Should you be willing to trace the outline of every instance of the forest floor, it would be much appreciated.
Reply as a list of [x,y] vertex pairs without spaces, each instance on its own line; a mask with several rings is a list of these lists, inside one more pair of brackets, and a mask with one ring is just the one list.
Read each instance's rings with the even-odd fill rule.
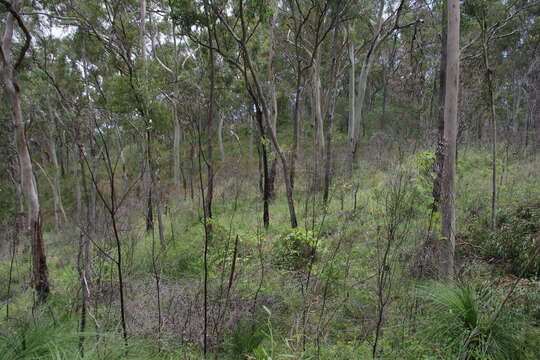
[[[288,209],[279,172],[276,181],[277,194],[270,206],[270,228],[265,230],[262,223],[262,207],[257,174],[235,174],[224,164],[218,168],[210,239],[205,234],[199,196],[177,199],[171,185],[163,192],[162,229],[147,233],[138,196],[130,196],[120,213],[128,346],[122,341],[115,248],[104,213],[95,227],[86,291],[89,295],[85,333],[79,333],[82,294],[77,267],[80,231],[76,225],[67,225],[59,235],[49,226],[45,237],[52,292],[46,305],[35,307],[30,281],[30,253],[23,239],[12,254],[10,244],[4,244],[0,261],[0,359],[81,359],[80,344],[84,341],[84,359],[201,359],[206,321],[208,359],[456,359],[466,355],[476,359],[536,359],[540,351],[540,260],[537,255],[540,236],[540,161],[501,147],[498,158],[497,230],[490,230],[491,186],[491,162],[488,151],[467,147],[458,154],[456,281],[449,283],[432,280],[429,275],[436,267],[439,215],[431,210],[431,152],[379,157],[362,161],[353,179],[337,174],[328,204],[324,205],[312,187],[308,170],[300,171],[294,192],[300,228],[291,232]],[[207,242],[207,277],[205,302],[204,261],[205,238]]]

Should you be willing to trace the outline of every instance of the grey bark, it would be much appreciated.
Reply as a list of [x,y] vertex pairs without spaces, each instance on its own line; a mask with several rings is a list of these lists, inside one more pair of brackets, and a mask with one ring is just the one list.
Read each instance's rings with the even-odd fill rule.
[[[20,91],[21,91],[16,74],[17,69],[21,62],[30,43],[30,35],[18,13],[22,6],[22,0],[17,0],[12,3],[1,1],[10,13],[7,18],[4,30],[0,51],[1,66],[0,71],[11,110],[11,117],[14,127],[18,159],[19,160],[21,188],[25,199],[32,252],[33,285],[37,293],[39,302],[43,302],[47,299],[50,289],[48,280],[46,259],[42,233],[41,210],[37,186],[32,163],[30,156],[21,106]],[[25,34],[26,42],[15,64],[11,54],[15,19]]]
[[447,56],[445,95],[444,120],[444,139],[446,143],[446,155],[444,161],[442,185],[441,213],[442,219],[442,234],[444,238],[445,246],[443,253],[444,258],[441,264],[441,273],[448,278],[453,278],[454,272],[455,232],[456,228],[455,209],[455,188],[456,166],[456,147],[459,77],[459,63],[460,49],[459,45],[460,35],[460,5],[459,0],[448,0],[448,21]]

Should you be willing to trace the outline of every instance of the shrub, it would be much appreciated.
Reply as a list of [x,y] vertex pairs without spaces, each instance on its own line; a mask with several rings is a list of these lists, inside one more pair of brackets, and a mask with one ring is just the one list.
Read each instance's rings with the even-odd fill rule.
[[540,274],[540,256],[534,256],[540,243],[540,203],[528,204],[517,208],[514,212],[509,214],[501,213],[498,218],[499,220],[499,228],[496,233],[489,237],[485,246],[489,256],[502,260],[509,264],[511,272],[518,276],[533,277],[538,277]]
[[280,237],[274,246],[272,263],[279,268],[291,271],[305,269],[315,255],[316,249],[316,243],[314,235],[312,231],[308,231],[300,228],[296,228],[285,234]]

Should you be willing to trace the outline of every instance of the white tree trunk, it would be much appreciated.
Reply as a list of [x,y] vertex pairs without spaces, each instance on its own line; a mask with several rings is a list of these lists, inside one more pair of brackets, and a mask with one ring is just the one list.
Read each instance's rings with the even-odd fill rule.
[[[11,52],[14,26],[14,19],[13,15],[8,15],[0,48],[0,54],[1,66],[0,71],[9,103],[11,107],[11,115],[14,126],[18,159],[20,168],[20,178],[22,191],[24,196],[27,210],[27,215],[32,251],[33,279],[33,285],[37,292],[39,301],[44,303],[49,293],[49,286],[45,253],[43,241],[40,204],[37,185],[29,152],[22,112],[20,98],[20,87],[17,80]],[[12,5],[13,10],[18,12],[22,6],[22,0],[16,0]]]

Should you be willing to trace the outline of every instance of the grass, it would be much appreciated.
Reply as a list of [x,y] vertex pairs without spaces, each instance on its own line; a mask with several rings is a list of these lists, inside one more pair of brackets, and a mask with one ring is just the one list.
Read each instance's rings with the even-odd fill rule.
[[[255,176],[225,178],[229,171],[223,166],[218,174],[214,211],[215,236],[210,247],[210,302],[219,308],[223,305],[233,259],[234,238],[239,237],[239,249],[227,320],[227,330],[223,332],[224,347],[214,349],[219,359],[244,359],[248,355],[255,359],[333,359],[370,358],[377,301],[377,246],[381,240],[380,229],[385,223],[385,199],[396,173],[407,174],[406,189],[414,212],[403,247],[394,249],[396,265],[384,318],[380,353],[384,359],[442,359],[438,346],[452,348],[463,342],[463,326],[482,327],[491,307],[477,293],[476,284],[491,276],[489,265],[483,263],[467,272],[469,288],[445,288],[429,283],[428,292],[435,295],[426,299],[417,288],[424,283],[411,277],[405,264],[412,251],[424,241],[429,221],[430,182],[422,176],[419,154],[409,154],[401,163],[387,170],[379,169],[364,160],[355,179],[361,184],[354,211],[354,184],[349,178],[336,175],[330,202],[326,208],[306,188],[308,178],[300,178],[294,191],[300,226],[314,233],[318,256],[310,271],[290,271],[272,266],[274,245],[278,238],[290,230],[288,209],[280,179],[277,197],[270,206],[270,229],[265,233],[262,227],[262,207]],[[85,359],[200,359],[200,323],[202,296],[202,255],[204,240],[200,208],[189,200],[172,205],[163,217],[166,247],[161,250],[158,235],[145,234],[143,219],[137,217],[132,224],[122,217],[129,230],[121,233],[125,252],[126,294],[129,301],[128,327],[131,337],[127,354],[118,331],[118,304],[115,290],[105,293],[91,307],[92,315],[85,337]],[[67,232],[62,236],[47,234],[49,271],[54,290],[46,312],[32,315],[32,293],[28,286],[29,262],[19,251],[15,270],[9,320],[0,320],[2,337],[0,351],[6,359],[76,359],[78,355],[79,284],[73,240],[78,236]],[[489,153],[478,149],[466,149],[459,154],[457,209],[459,232],[489,219],[490,169]],[[498,204],[501,212],[533,198],[540,198],[540,191],[534,175],[538,173],[539,163],[509,158],[501,164]],[[152,257],[154,240],[155,261],[162,277],[162,312],[165,330],[159,336],[154,325],[157,312]],[[496,333],[490,332],[484,349],[496,354],[496,342],[510,347],[503,338],[494,342]],[[446,337],[422,336],[437,323],[448,327],[438,332]],[[113,272],[114,268],[95,261],[92,269]],[[183,308],[191,301],[197,305],[192,308],[193,318],[189,320]],[[0,262],[2,281],[10,259],[2,258]],[[111,246],[106,236],[95,240],[106,248]],[[501,331],[515,329],[510,323],[500,323]],[[271,311],[271,323],[267,322],[262,305]],[[181,326],[189,321],[193,328],[184,333]],[[259,300],[255,309],[251,309],[254,296]],[[535,339],[533,330],[524,339]],[[6,313],[4,301],[0,308],[0,314]],[[93,252],[93,259],[99,259],[99,253]],[[519,346],[530,348],[526,341]],[[493,294],[493,304],[499,299]]]

